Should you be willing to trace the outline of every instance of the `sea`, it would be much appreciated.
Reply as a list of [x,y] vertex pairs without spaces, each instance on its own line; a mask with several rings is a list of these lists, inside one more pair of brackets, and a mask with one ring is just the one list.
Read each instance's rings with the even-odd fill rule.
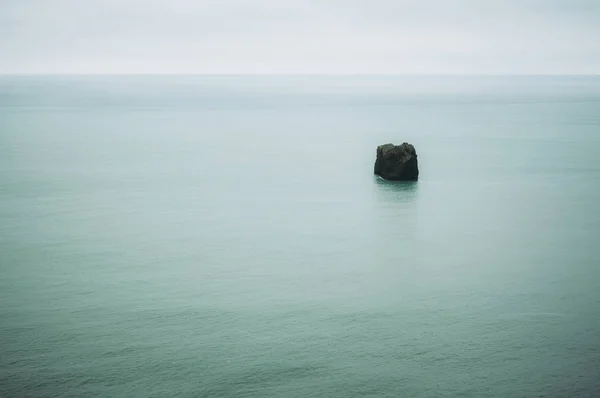
[[[343,76],[159,75],[51,76],[0,76],[0,397],[477,397],[600,397],[600,76]],[[407,142],[416,146],[421,177],[416,183],[389,182],[372,175],[377,145]]]

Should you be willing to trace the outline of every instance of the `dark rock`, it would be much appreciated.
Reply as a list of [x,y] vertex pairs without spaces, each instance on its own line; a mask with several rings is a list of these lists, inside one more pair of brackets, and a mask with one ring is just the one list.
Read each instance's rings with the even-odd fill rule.
[[416,151],[413,145],[407,143],[397,146],[390,144],[381,145],[377,147],[377,156],[374,169],[374,174],[379,176],[387,180],[404,181],[414,181],[418,180],[419,171]]

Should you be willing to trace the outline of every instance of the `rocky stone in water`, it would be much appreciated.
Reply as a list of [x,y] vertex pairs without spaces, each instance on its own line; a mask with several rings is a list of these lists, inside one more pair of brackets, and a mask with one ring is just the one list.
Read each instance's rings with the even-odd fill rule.
[[387,180],[402,181],[414,181],[418,180],[419,171],[416,151],[413,145],[406,143],[397,146],[390,143],[390,144],[381,145],[377,147],[377,156],[374,169],[374,174],[379,176]]

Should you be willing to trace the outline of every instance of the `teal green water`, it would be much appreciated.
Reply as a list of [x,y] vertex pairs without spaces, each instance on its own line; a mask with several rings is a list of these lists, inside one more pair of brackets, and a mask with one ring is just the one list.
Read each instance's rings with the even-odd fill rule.
[[[600,391],[600,77],[409,78],[370,77],[2,77],[0,89],[0,397],[598,397]],[[390,184],[371,175],[377,144],[405,141],[413,143],[419,154],[421,178],[417,184]]]

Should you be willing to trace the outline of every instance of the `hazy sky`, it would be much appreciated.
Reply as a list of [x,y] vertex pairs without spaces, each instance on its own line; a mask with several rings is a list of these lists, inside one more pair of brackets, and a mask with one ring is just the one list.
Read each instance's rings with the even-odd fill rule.
[[600,0],[0,0],[0,73],[426,73],[539,73],[600,74]]

